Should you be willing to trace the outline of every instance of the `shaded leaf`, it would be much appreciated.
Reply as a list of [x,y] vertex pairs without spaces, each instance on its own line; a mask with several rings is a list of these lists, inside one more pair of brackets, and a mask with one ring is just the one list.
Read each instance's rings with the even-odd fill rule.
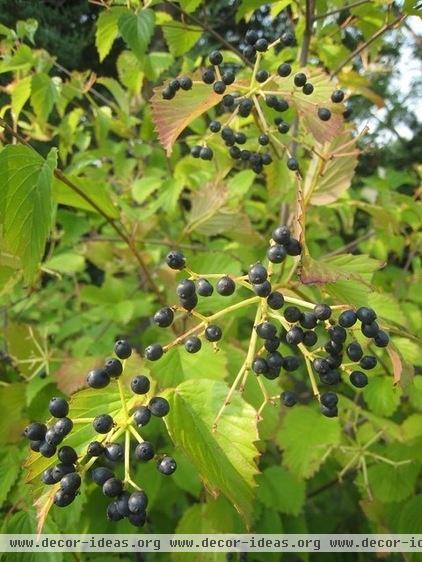
[[31,83],[31,103],[37,116],[41,122],[45,122],[48,118],[53,108],[54,104],[58,99],[59,95],[55,79],[44,73],[38,73],[33,75]]
[[257,476],[257,484],[258,482],[257,495],[258,499],[268,508],[272,508],[283,513],[294,515],[298,515],[301,510],[305,500],[305,482],[300,480],[284,468],[277,466],[272,466],[263,470],[263,473]]
[[120,16],[118,20],[118,27],[121,35],[131,49],[138,58],[141,59],[151,39],[154,27],[155,16],[153,11],[149,9],[142,9],[136,14],[126,9]]
[[332,283],[341,280],[354,280],[369,284],[373,273],[381,267],[381,262],[364,255],[342,254],[328,258],[316,260],[309,255],[305,255],[302,260],[300,276],[302,283],[309,284]]

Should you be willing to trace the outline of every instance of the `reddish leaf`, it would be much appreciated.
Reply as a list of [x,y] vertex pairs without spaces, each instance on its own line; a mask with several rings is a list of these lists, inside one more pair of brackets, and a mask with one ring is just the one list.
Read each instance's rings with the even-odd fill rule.
[[102,358],[95,357],[73,358],[69,357],[64,360],[59,368],[52,374],[53,378],[57,383],[58,388],[65,394],[70,395],[86,386],[86,378],[89,371],[93,369],[101,366],[103,362]]
[[50,487],[35,501],[34,506],[36,510],[37,528],[37,534],[41,534],[49,511],[53,504],[54,496],[56,492],[59,488],[59,483]]
[[412,365],[404,361],[401,355],[395,346],[390,342],[387,349],[391,362],[393,368],[393,372],[394,384],[400,384],[401,388],[407,386],[411,381],[413,377],[414,373],[414,369]]

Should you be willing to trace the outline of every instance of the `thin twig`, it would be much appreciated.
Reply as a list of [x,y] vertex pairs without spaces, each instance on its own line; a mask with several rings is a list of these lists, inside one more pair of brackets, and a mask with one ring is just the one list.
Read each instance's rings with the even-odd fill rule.
[[368,3],[372,3],[372,0],[356,0],[358,1],[352,3],[330,11],[314,17],[314,21],[321,19],[323,19],[329,16],[334,15],[343,11],[349,9]]
[[398,24],[400,24],[408,16],[404,15],[400,15],[390,23],[386,24],[382,27],[368,40],[357,47],[335,70],[331,72],[330,77],[331,79],[335,76],[356,56],[366,49],[370,45],[386,32]]

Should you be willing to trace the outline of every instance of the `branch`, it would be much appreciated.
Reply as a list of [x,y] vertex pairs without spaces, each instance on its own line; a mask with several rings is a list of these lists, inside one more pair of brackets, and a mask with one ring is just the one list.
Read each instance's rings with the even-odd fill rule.
[[[115,220],[108,216],[93,200],[68,178],[65,175],[60,169],[56,168],[53,173],[56,178],[63,183],[82,198],[106,220],[119,236],[128,246],[138,263],[150,287],[156,294],[160,302],[164,302],[160,291],[148,270],[148,269],[142,257],[131,238],[124,230],[122,225],[118,225]],[[22,144],[34,150],[35,150],[26,139],[16,132],[14,130],[6,121],[0,118],[0,125],[12,135],[17,140]]]
[[387,31],[396,25],[401,23],[407,16],[405,15],[400,15],[394,20],[390,23],[386,24],[382,27],[369,39],[354,50],[335,70],[331,72],[330,77],[331,79],[338,74],[353,58],[359,54],[382,35]]
[[306,0],[306,19],[305,28],[300,54],[300,66],[305,66],[307,63],[309,51],[310,42],[312,34],[312,28],[314,20],[315,0]]
[[227,49],[232,51],[238,55],[241,59],[247,66],[252,67],[252,63],[236,48],[227,41],[226,41],[224,37],[217,32],[205,22],[200,20],[191,14],[187,13],[182,7],[175,3],[170,0],[164,0],[165,3],[172,6],[178,10],[185,17],[189,19],[205,31],[206,31],[216,38]]
[[325,18],[329,16],[334,15],[343,11],[349,9],[368,3],[372,3],[372,0],[357,0],[357,1],[337,9],[318,15],[314,17],[314,21]]

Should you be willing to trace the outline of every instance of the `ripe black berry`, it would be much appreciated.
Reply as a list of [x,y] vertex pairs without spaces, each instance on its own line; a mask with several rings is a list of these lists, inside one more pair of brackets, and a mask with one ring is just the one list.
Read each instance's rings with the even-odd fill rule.
[[261,357],[257,357],[253,360],[252,365],[252,369],[255,373],[259,375],[268,372],[269,369],[267,361],[263,358]]
[[219,132],[221,128],[221,123],[218,121],[214,120],[210,122],[209,127],[210,131],[214,133],[215,133]]
[[352,310],[346,310],[341,313],[339,317],[338,322],[342,327],[347,328],[351,327],[355,324],[357,320],[357,316],[356,313]]
[[368,338],[374,338],[378,333],[380,329],[378,323],[375,321],[369,324],[362,323],[361,327],[361,331],[363,335],[364,335]]
[[374,368],[377,364],[377,358],[374,356],[363,356],[359,363],[362,369],[369,370]]
[[270,262],[275,263],[282,263],[285,259],[287,255],[286,250],[284,246],[279,244],[275,244],[269,248],[267,252],[267,256]]
[[109,461],[116,462],[123,460],[124,456],[124,450],[122,445],[118,443],[111,443],[105,445],[105,449],[104,452],[105,456]]
[[266,105],[271,108],[275,108],[275,107],[277,103],[277,96],[273,95],[267,95],[265,99]]
[[254,47],[258,52],[265,52],[268,48],[268,41],[262,37],[255,42]]
[[343,349],[343,347],[342,343],[336,342],[335,342],[331,340],[324,346],[325,351],[328,353],[332,355],[336,355],[342,353]]
[[137,513],[145,511],[148,504],[148,497],[144,491],[135,491],[129,496],[128,501],[128,508],[131,513]]
[[133,393],[138,394],[147,394],[150,388],[150,382],[148,378],[144,375],[137,375],[132,379],[131,384],[131,389]]
[[357,388],[361,388],[365,387],[368,383],[368,378],[366,374],[360,371],[353,371],[350,375],[349,379],[351,383],[351,384]]
[[46,458],[51,458],[56,452],[56,446],[46,441],[43,441],[40,446],[39,449],[40,454]]
[[163,417],[167,415],[170,411],[170,407],[168,402],[165,398],[161,397],[153,397],[150,401],[148,405],[149,409],[153,415],[159,417]]
[[303,331],[300,327],[296,326],[295,326],[288,330],[285,337],[286,338],[286,342],[290,345],[297,345],[303,341],[303,337],[304,335]]
[[298,369],[300,365],[300,362],[297,356],[287,356],[283,358],[283,367],[286,371],[291,372],[292,372]]
[[325,358],[315,358],[312,363],[314,370],[319,374],[324,374],[328,372],[330,368],[330,366],[328,362]]
[[310,83],[308,82],[303,86],[302,91],[305,95],[310,95],[312,94],[314,90],[314,86]]
[[328,121],[331,117],[331,111],[327,108],[319,108],[318,111],[318,117],[323,121]]
[[202,75],[202,79],[204,83],[209,84],[213,84],[215,80],[215,73],[213,69],[207,69],[203,71]]
[[316,344],[318,340],[318,336],[317,335],[314,331],[310,330],[304,332],[303,340],[303,344],[307,347],[311,347]]
[[283,121],[278,124],[278,130],[281,134],[285,134],[290,130],[290,126],[287,122]]
[[52,468],[47,468],[47,469],[43,471],[41,478],[42,482],[47,485],[52,485],[58,482],[57,481],[57,480],[53,474],[53,472]]
[[225,92],[226,88],[226,84],[221,80],[219,80],[215,82],[213,86],[213,89],[215,93],[221,95]]
[[74,501],[76,495],[67,493],[62,490],[58,490],[54,496],[54,504],[59,507],[65,507],[69,505]]
[[171,457],[167,456],[165,456],[157,462],[157,468],[159,472],[165,475],[170,475],[174,473],[177,467],[176,461]]
[[121,480],[117,478],[113,477],[112,477],[107,480],[104,483],[102,487],[103,494],[108,497],[115,497],[122,493],[123,489],[123,484]]
[[266,134],[262,134],[258,137],[258,141],[260,145],[264,146],[268,145],[269,141],[269,136]]
[[236,146],[232,146],[229,151],[230,156],[234,159],[239,159],[241,154],[241,150]]
[[144,512],[140,512],[138,513],[130,513],[128,517],[129,522],[133,525],[137,527],[141,527],[145,524],[146,518],[146,513]]
[[238,144],[245,144],[247,139],[245,134],[241,132],[236,132],[235,135],[235,142]]
[[257,264],[252,265],[249,270],[248,272],[248,276],[250,283],[255,284],[259,283],[263,283],[267,278],[268,273],[266,268],[261,264],[259,263],[255,263]]
[[282,294],[278,292],[272,292],[267,298],[267,303],[270,308],[274,310],[278,310],[282,308],[284,304],[284,298]]
[[104,452],[104,448],[102,444],[101,443],[97,441],[92,441],[94,442],[90,442],[87,448],[87,454],[91,457],[97,457],[101,456]]
[[269,352],[273,353],[277,350],[281,342],[280,338],[279,337],[275,337],[275,338],[265,340],[264,345],[265,349]]
[[55,446],[59,444],[62,441],[63,437],[55,432],[53,428],[51,428],[47,430],[45,437],[45,441],[51,445]]
[[301,313],[300,322],[301,326],[306,329],[312,329],[316,327],[317,323],[317,318],[314,312],[308,311]]
[[170,81],[169,86],[172,90],[176,92],[177,91],[180,89],[180,85],[179,80],[175,79],[174,79]]
[[295,40],[294,34],[290,31],[286,31],[288,32],[283,33],[281,37],[281,39],[283,43],[285,46],[289,46],[293,44]]
[[348,345],[346,352],[348,356],[351,361],[355,362],[359,361],[362,357],[363,355],[363,351],[361,345],[357,342],[353,342]]
[[210,53],[209,58],[210,63],[214,65],[220,65],[223,61],[223,57],[220,51],[216,50],[215,50]]
[[333,326],[329,328],[328,332],[332,341],[338,343],[344,343],[346,340],[347,334],[345,328],[344,328],[340,326]]
[[338,384],[341,380],[340,373],[335,370],[331,369],[327,372],[319,375],[321,383],[327,385],[334,385]]
[[73,423],[71,419],[67,417],[63,417],[65,418],[60,418],[53,426],[54,432],[63,438],[70,433],[73,427]]
[[209,281],[203,278],[197,280],[196,285],[196,289],[199,295],[205,297],[211,296],[213,292],[213,287]]
[[282,402],[284,406],[289,407],[290,407],[294,406],[297,402],[297,396],[295,392],[290,391],[286,391],[281,393],[280,397]]
[[114,522],[116,522],[122,519],[123,519],[123,515],[120,512],[118,508],[117,503],[118,502],[114,501],[107,506],[106,515],[108,520]]
[[359,320],[363,323],[369,324],[375,321],[377,317],[375,312],[372,308],[366,307],[362,307],[358,309],[356,313]]
[[235,80],[235,75],[234,71],[230,70],[228,70],[224,72],[222,76],[222,81],[227,85],[231,85]]
[[297,73],[294,77],[294,82],[295,86],[299,87],[303,87],[305,84],[307,80],[307,78],[305,74],[303,73]]
[[102,414],[95,417],[92,423],[93,425],[94,430],[98,433],[103,434],[107,433],[112,429],[113,425],[113,419],[110,415],[106,414]]
[[175,94],[175,92],[170,86],[166,86],[162,91],[162,98],[166,100],[170,100],[174,98]]
[[248,116],[253,106],[253,102],[248,98],[246,98],[241,101],[239,105],[239,112],[241,116],[246,117]]
[[155,361],[161,358],[164,352],[162,347],[159,343],[155,343],[150,345],[145,349],[144,354],[146,359],[153,361]]
[[256,49],[251,45],[249,45],[245,47],[243,51],[244,56],[248,59],[252,59],[254,58],[256,54]]
[[379,330],[377,334],[376,334],[374,338],[374,342],[377,347],[385,347],[388,345],[389,341],[389,336],[385,331],[381,330]]
[[343,101],[345,95],[343,91],[341,90],[336,90],[332,93],[331,98],[332,102],[337,103],[339,103]]
[[225,94],[222,99],[222,104],[226,107],[231,109],[235,102],[235,99],[233,95],[229,94]]
[[146,425],[147,425],[150,420],[151,416],[151,412],[148,407],[144,406],[140,406],[134,411],[133,416],[134,421],[137,425],[142,427]]
[[31,440],[29,444],[30,450],[36,452],[40,452],[40,448],[43,442],[43,440]]
[[179,81],[180,87],[184,90],[189,90],[191,89],[193,84],[191,78],[187,76],[184,76],[179,79]]
[[104,369],[109,377],[115,378],[119,377],[122,373],[123,372],[123,368],[122,364],[119,359],[115,358],[110,358],[112,359],[107,360],[104,366]]
[[198,298],[196,294],[192,296],[187,298],[180,298],[180,303],[183,308],[188,311],[189,311],[193,310],[198,303]]
[[202,147],[199,145],[194,145],[190,150],[190,152],[191,156],[195,158],[199,158],[201,149]]
[[287,166],[290,170],[294,171],[298,170],[298,163],[296,159],[292,157],[289,157],[287,161]]
[[328,305],[324,304],[317,304],[314,308],[314,313],[317,319],[321,321],[324,321],[329,319],[331,315],[331,309]]
[[277,70],[278,75],[281,77],[285,77],[289,76],[292,70],[291,67],[291,65],[287,63],[283,63],[281,64],[280,64]]
[[156,312],[153,317],[153,322],[159,326],[159,327],[164,328],[169,327],[172,323],[174,318],[174,314],[173,310],[169,307],[163,307]]
[[222,332],[219,326],[215,325],[209,325],[205,330],[205,337],[208,341],[212,342],[216,342],[220,340],[222,336]]
[[207,147],[202,147],[199,155],[202,160],[212,160],[213,156],[213,152],[211,148]]
[[26,427],[24,431],[25,436],[30,440],[43,440],[45,436],[47,429],[46,425],[38,422],[33,422]]
[[266,279],[263,283],[253,284],[252,287],[256,295],[263,298],[267,298],[272,291],[272,288],[271,283],[267,280]]
[[256,74],[256,79],[258,83],[262,83],[266,81],[268,79],[269,75],[268,71],[264,70],[259,70]]
[[295,306],[288,306],[284,311],[284,317],[287,321],[291,323],[299,321],[301,319],[302,315],[301,311]]
[[81,484],[81,478],[79,474],[75,472],[70,473],[65,475],[61,478],[60,483],[60,487],[62,491],[66,493],[73,494],[78,490]]
[[286,251],[288,255],[293,256],[297,256],[301,254],[301,250],[302,250],[300,242],[294,238],[291,238],[286,247]]
[[284,112],[288,110],[289,109],[289,105],[286,99],[277,99],[277,101],[274,108],[277,112]]
[[186,261],[184,256],[181,252],[177,251],[173,251],[169,252],[166,257],[166,262],[168,266],[172,269],[179,270],[183,269],[185,267]]
[[98,486],[102,486],[105,482],[114,476],[114,474],[111,469],[110,469],[106,467],[97,467],[92,470],[91,475],[92,479]]
[[270,369],[275,369],[279,370],[282,366],[283,362],[283,358],[281,354],[277,351],[272,351],[274,352],[269,353],[266,358],[267,363]]
[[143,461],[147,461],[151,460],[154,456],[155,452],[152,443],[151,443],[147,441],[143,441],[145,442],[138,444],[135,450],[135,458],[138,460]]
[[330,369],[335,369],[341,366],[343,359],[343,355],[341,354],[337,354],[339,355],[331,355],[327,357],[327,360],[330,366]]
[[69,405],[67,401],[63,398],[55,397],[50,400],[49,407],[49,411],[52,416],[57,418],[61,418],[66,417],[69,411]]
[[320,400],[321,404],[330,409],[335,407],[337,405],[338,401],[338,397],[336,393],[329,391],[328,392],[322,393],[320,397]]
[[125,491],[123,491],[117,498],[114,503],[115,503],[118,512],[122,517],[126,517],[129,516],[130,512],[128,502],[130,496],[129,492]]
[[115,354],[116,354],[118,358],[123,360],[129,358],[132,352],[132,349],[130,343],[125,340],[117,340],[114,347]]
[[228,296],[233,294],[235,290],[236,286],[234,281],[233,280],[233,279],[228,276],[224,276],[218,280],[216,286],[216,290],[220,295],[224,296]]
[[272,238],[277,244],[286,245],[289,243],[291,236],[290,229],[286,226],[278,226],[272,233]]
[[245,35],[245,41],[250,45],[254,45],[255,43],[258,39],[258,34],[253,30],[248,30]]
[[271,322],[265,321],[255,327],[258,336],[264,339],[273,339],[277,334],[277,327],[273,324]]
[[337,417],[338,415],[338,410],[336,406],[332,408],[329,408],[322,404],[320,406],[320,410],[323,415],[330,418]]
[[202,343],[199,337],[195,336],[191,336],[186,340],[184,345],[186,350],[190,353],[194,353],[198,352],[201,348],[202,347]]
[[75,468],[72,464],[68,465],[63,463],[58,463],[57,465],[52,468],[52,476],[55,480],[57,482],[62,479],[65,475],[75,472]]
[[78,457],[76,450],[69,446],[64,446],[59,449],[58,454],[58,459],[63,463],[69,465],[73,464],[77,461]]

